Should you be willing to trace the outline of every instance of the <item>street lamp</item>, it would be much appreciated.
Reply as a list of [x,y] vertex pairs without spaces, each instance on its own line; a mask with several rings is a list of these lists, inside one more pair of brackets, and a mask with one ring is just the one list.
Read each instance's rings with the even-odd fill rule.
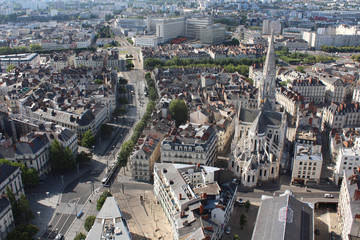
[[39,211],[37,211],[37,215],[39,216],[39,221],[41,221],[40,215],[41,217],[41,212]]
[[46,192],[46,194],[49,202],[49,192]]

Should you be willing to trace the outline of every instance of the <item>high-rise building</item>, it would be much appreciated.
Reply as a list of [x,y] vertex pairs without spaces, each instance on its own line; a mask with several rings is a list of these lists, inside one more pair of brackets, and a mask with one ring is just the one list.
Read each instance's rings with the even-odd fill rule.
[[282,32],[282,25],[280,21],[263,20],[262,33],[262,34],[266,35],[270,35],[273,28],[273,33],[276,35],[280,35]]
[[185,36],[185,19],[183,18],[178,18],[174,19],[162,19],[157,21],[156,26],[156,36],[160,37],[160,42],[163,43],[170,41],[170,40],[179,36]]
[[195,17],[186,19],[186,37],[190,38],[199,39],[200,39],[201,35],[201,29],[208,26],[209,25],[213,24],[213,19],[211,16],[208,16],[204,17]]
[[225,28],[223,25],[219,24],[214,24],[202,28],[201,31],[201,38],[200,36],[201,43],[206,44],[214,44],[221,43],[225,38]]

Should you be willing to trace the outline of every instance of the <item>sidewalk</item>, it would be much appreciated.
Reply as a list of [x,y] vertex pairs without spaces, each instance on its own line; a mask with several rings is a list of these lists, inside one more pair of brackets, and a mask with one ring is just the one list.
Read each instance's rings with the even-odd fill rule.
[[[36,186],[36,188],[28,190],[26,193],[27,198],[29,199],[30,205],[35,217],[30,223],[35,225],[39,227],[39,231],[34,237],[35,240],[41,237],[48,227],[51,221],[54,217],[59,206],[61,201],[62,193],[65,187],[91,169],[96,169],[96,167],[99,161],[97,156],[94,154],[91,164],[79,169],[79,175],[76,170],[70,173],[63,174],[63,178],[64,184],[62,184],[62,178],[60,174],[49,174],[45,184]],[[102,140],[102,144],[97,146],[96,151],[97,152],[103,151],[110,143],[111,138],[107,138]],[[88,150],[79,146],[79,151]],[[84,211],[87,206],[89,204],[85,204]],[[94,210],[96,211],[96,207]],[[93,214],[96,215],[97,213]]]
[[35,225],[39,227],[39,232],[34,236],[34,240],[40,238],[46,230],[48,225],[51,221],[55,214],[57,208],[60,204],[63,189],[69,184],[88,171],[92,166],[88,166],[80,170],[78,175],[77,171],[63,175],[64,185],[62,183],[61,175],[57,174],[56,175],[50,174],[44,185],[39,185],[37,188],[28,190],[26,195],[29,200],[31,208],[35,216],[35,217],[30,223]]
[[[97,216],[98,212],[96,208],[96,202],[101,194],[102,193],[98,190],[100,189],[95,189],[95,193],[89,197],[88,202],[87,200],[86,202],[81,210],[82,210],[83,214],[80,218],[75,218],[75,219],[68,230],[64,235],[65,235],[65,239],[74,239],[77,234],[81,232],[87,235],[87,232],[84,227],[84,224],[87,217],[93,215],[93,216]],[[90,204],[89,200],[92,200]]]

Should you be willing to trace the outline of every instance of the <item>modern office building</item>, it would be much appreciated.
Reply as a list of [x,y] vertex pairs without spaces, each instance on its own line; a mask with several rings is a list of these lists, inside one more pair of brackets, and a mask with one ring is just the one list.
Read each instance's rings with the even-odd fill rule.
[[194,17],[186,19],[186,37],[193,39],[200,39],[201,37],[201,32],[202,28],[206,28],[208,26],[213,24],[213,19],[211,16],[208,16],[204,17]]
[[157,21],[156,24],[156,36],[160,38],[160,43],[164,43],[168,42],[173,39],[180,36],[185,36],[185,19],[183,18],[176,18],[172,19],[162,19]]
[[221,24],[212,24],[214,25],[209,25],[201,29],[201,35],[200,37],[201,43],[206,44],[217,44],[223,42],[225,38],[225,27]]

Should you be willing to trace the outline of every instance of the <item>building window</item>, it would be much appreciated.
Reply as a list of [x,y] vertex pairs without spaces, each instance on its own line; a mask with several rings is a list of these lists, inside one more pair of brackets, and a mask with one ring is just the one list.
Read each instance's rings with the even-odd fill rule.
[[299,164],[300,165],[304,164],[300,161]]

